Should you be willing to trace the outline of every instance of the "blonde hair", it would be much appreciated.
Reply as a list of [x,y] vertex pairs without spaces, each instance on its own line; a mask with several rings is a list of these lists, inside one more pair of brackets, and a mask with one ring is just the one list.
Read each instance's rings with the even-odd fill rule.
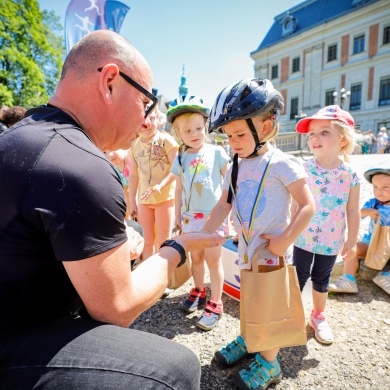
[[332,119],[331,123],[338,131],[340,135],[344,137],[346,141],[346,145],[345,145],[341,148],[340,153],[343,154],[344,159],[346,162],[350,162],[349,155],[351,155],[355,149],[356,145],[355,136],[354,137],[355,132],[354,128],[343,123],[339,121],[333,120]]
[[272,123],[272,126],[270,132],[263,137],[260,141],[263,142],[268,142],[274,140],[277,136],[279,132],[280,127],[280,123],[277,119],[277,115],[275,114],[269,113],[265,113],[265,114],[255,117],[251,118],[256,122],[256,118],[258,118],[262,121],[266,121],[266,120],[270,119]]
[[203,117],[205,126],[205,142],[210,142],[210,139],[207,132],[206,131],[206,126],[208,119],[199,113],[191,112],[187,112],[181,114],[177,116],[172,124],[172,128],[177,138],[181,140],[182,142],[182,139],[180,135],[180,127],[185,125],[191,118],[195,116],[199,116]]

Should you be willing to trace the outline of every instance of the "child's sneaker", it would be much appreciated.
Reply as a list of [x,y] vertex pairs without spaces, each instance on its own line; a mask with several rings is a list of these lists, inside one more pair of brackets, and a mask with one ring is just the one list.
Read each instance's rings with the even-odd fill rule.
[[192,313],[198,309],[198,306],[202,306],[205,305],[207,292],[205,288],[202,291],[197,288],[192,288],[189,295],[187,297],[184,301],[182,305],[182,308],[184,311]]
[[243,390],[254,389],[259,389],[263,390],[268,388],[272,384],[278,384],[282,378],[282,374],[281,370],[280,365],[277,358],[274,362],[268,362],[258,353],[255,357],[255,361],[249,365],[249,370],[244,369],[239,371],[234,377],[234,381],[238,388]]
[[329,344],[333,343],[334,339],[334,337],[331,329],[327,321],[325,314],[323,312],[316,315],[314,315],[314,311],[312,311],[310,317],[309,321],[309,325],[315,330],[315,336],[318,341],[324,344]]
[[218,304],[212,300],[208,300],[205,308],[202,314],[199,318],[196,324],[197,327],[204,330],[212,330],[222,315],[223,311],[223,305],[222,303]]
[[390,273],[389,271],[385,271],[383,272],[379,272],[375,278],[374,277],[373,282],[383,289],[387,294],[390,294]]
[[358,291],[356,280],[352,280],[350,279],[345,275],[343,275],[333,283],[329,283],[329,291],[331,292],[346,293],[357,293]]
[[224,367],[228,367],[232,366],[244,358],[244,357],[253,356],[253,354],[249,354],[246,348],[245,340],[240,336],[238,336],[237,339],[229,343],[226,347],[222,347],[219,351],[216,352],[214,356],[216,361],[220,366]]

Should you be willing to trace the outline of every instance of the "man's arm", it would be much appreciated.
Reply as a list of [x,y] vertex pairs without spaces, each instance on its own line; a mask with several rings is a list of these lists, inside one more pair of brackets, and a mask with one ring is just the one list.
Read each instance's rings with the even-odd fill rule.
[[[124,327],[128,327],[140,314],[154,304],[161,296],[174,270],[180,261],[180,254],[172,247],[163,247],[155,254],[139,265],[133,272],[130,268],[130,250],[129,241],[115,248],[99,255],[78,261],[69,261],[63,262],[66,272],[92,318],[96,320]],[[224,237],[214,234],[191,233],[178,236],[175,239],[187,252],[217,246],[225,242]]]

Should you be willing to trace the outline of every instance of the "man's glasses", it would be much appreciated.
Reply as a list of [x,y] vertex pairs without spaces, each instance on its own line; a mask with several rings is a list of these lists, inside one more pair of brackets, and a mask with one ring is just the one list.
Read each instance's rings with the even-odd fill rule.
[[[132,78],[120,71],[119,72],[120,76],[127,82],[147,97],[153,102],[145,109],[145,117],[143,118],[147,118],[149,114],[153,111],[158,102],[158,98],[148,91],[134,80]],[[102,68],[100,68],[96,69],[100,72],[102,71]]]

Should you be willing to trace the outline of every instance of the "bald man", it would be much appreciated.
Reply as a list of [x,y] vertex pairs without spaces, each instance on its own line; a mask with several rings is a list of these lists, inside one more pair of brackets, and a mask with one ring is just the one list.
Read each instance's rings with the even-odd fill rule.
[[121,181],[103,151],[128,148],[158,101],[152,94],[152,71],[143,56],[123,37],[107,29],[89,33],[73,47],[66,59],[55,94],[47,105],[28,111],[25,118],[0,136],[0,313],[0,389],[39,388],[44,389],[199,389],[200,365],[195,355],[185,347],[157,336],[127,328],[133,321],[160,298],[175,268],[185,262],[187,252],[221,244],[225,240],[218,236],[198,233],[182,235],[164,243],[161,249],[132,272],[129,265],[131,259],[139,256],[143,246],[142,238],[131,228],[127,233],[124,221],[126,207]]

